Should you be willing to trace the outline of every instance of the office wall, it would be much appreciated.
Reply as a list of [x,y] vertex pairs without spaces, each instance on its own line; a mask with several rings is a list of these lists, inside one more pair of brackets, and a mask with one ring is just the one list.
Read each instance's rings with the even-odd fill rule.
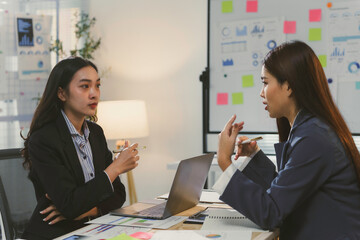
[[[147,146],[146,150],[140,150],[140,166],[133,172],[139,200],[152,198],[169,191],[175,171],[167,169],[167,164],[176,161],[197,155],[202,154],[202,116],[201,83],[198,79],[200,74],[206,66],[207,48],[207,0],[187,0],[179,1],[157,0],[105,0],[101,1],[90,0],[90,15],[97,18],[95,34],[102,37],[102,45],[96,56],[96,62],[102,70],[111,66],[111,73],[102,78],[102,100],[142,99],[146,102],[148,114],[150,133],[149,137],[135,140]],[[108,141],[110,149],[114,146],[115,141]]]

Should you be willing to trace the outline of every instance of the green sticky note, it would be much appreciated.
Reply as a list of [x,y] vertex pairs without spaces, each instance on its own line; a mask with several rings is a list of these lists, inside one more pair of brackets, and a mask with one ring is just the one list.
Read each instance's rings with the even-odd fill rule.
[[124,233],[122,234],[121,234],[115,237],[107,239],[110,240],[137,240],[137,238],[135,238],[131,237]]
[[243,93],[241,92],[237,93],[232,93],[232,104],[235,105],[239,104],[243,104]]
[[253,75],[246,75],[242,76],[242,87],[253,87],[254,85]]
[[229,13],[233,12],[233,2],[231,1],[223,1],[222,4],[222,13]]
[[321,36],[322,29],[320,28],[310,28],[309,31],[309,41],[320,41],[322,38],[322,34]]
[[319,55],[318,57],[320,62],[322,66],[322,67],[326,67],[327,65],[327,56],[325,55]]

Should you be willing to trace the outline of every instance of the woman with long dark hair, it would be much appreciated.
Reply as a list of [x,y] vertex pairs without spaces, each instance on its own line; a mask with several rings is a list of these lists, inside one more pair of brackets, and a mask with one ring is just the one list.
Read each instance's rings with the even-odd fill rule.
[[33,183],[37,200],[37,204],[29,223],[23,235],[24,239],[52,239],[81,227],[91,217],[96,217],[107,213],[111,210],[122,206],[126,198],[125,189],[118,176],[136,167],[139,158],[136,144],[129,146],[112,160],[112,155],[108,148],[102,129],[95,123],[85,119],[95,115],[100,96],[100,79],[95,65],[90,61],[77,57],[72,57],[59,62],[51,72],[42,97],[33,117],[29,131],[25,140],[22,152],[25,160],[23,164],[29,171],[29,177]]
[[[350,132],[332,98],[323,69],[317,57],[311,48],[303,42],[295,41],[280,45],[268,53],[264,60],[261,76],[263,87],[260,94],[270,117],[277,119],[280,144],[275,144],[278,172],[273,164],[259,148],[254,141],[249,144],[239,144],[247,138],[243,136],[236,141],[238,132],[243,128],[244,122],[235,123],[236,116],[232,117],[219,135],[218,161],[221,168],[224,172],[214,187],[221,195],[221,199],[263,228],[272,230],[280,227],[280,239],[360,239],[360,156]],[[231,163],[231,156],[234,151],[235,141],[237,146],[235,160],[240,156],[248,156],[245,161],[250,161],[241,172]]]

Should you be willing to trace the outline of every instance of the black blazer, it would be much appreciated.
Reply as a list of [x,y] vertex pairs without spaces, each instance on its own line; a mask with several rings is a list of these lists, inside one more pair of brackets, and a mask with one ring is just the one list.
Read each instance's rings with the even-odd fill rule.
[[[95,178],[85,183],[84,176],[73,141],[63,116],[60,113],[57,120],[46,125],[32,134],[29,141],[29,155],[32,162],[32,167],[29,174],[29,177],[33,183],[37,200],[37,205],[30,220],[30,222],[24,233],[23,238],[30,239],[52,239],[81,227],[86,219],[78,221],[72,220],[96,206],[99,208],[101,214],[106,214],[111,210],[121,207],[125,201],[126,195],[124,186],[118,177],[111,185],[107,175],[104,171],[112,162],[112,155],[107,146],[106,140],[101,127],[94,123],[87,121],[90,132],[89,139],[92,150],[95,173]],[[45,216],[39,213],[47,207],[52,202],[66,219],[53,225],[50,225],[42,220]],[[45,196],[46,192],[50,196],[51,202]]]

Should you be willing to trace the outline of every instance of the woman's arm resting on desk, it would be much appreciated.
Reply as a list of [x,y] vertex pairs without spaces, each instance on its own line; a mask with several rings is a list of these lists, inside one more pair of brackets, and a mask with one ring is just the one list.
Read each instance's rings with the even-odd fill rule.
[[[42,214],[48,214],[43,220],[43,221],[47,221],[51,220],[48,225],[52,225],[65,219],[67,219],[65,217],[61,215],[61,214],[57,209],[55,205],[51,204],[50,206],[40,212]],[[80,220],[86,217],[95,217],[99,215],[99,212],[97,207],[94,207],[94,208],[83,214],[82,214],[73,220]],[[47,193],[46,196],[49,200],[51,200]],[[52,218],[57,217],[54,219]]]

